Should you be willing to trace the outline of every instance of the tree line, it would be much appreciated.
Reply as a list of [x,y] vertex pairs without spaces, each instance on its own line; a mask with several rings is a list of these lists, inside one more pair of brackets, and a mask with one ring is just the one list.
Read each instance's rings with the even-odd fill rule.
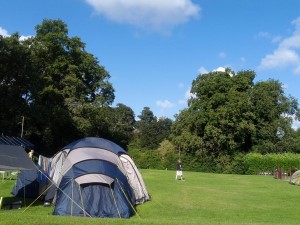
[[25,117],[23,137],[34,143],[40,154],[51,156],[68,143],[82,137],[97,136],[109,139],[117,143],[134,155],[145,167],[149,167],[154,158],[158,159],[161,167],[170,167],[171,163],[179,157],[185,158],[192,170],[211,171],[223,170],[242,155],[253,152],[264,154],[289,152],[300,153],[300,132],[292,129],[292,118],[300,119],[298,100],[291,96],[286,96],[282,84],[277,80],[261,81],[254,83],[256,72],[246,70],[235,73],[228,68],[223,72],[213,72],[201,74],[192,81],[191,91],[193,96],[188,102],[188,107],[177,114],[174,121],[168,118],[157,118],[149,107],[145,106],[140,115],[136,116],[131,108],[121,103],[112,106],[115,98],[113,85],[109,81],[110,75],[96,57],[85,50],[85,43],[78,37],[69,37],[67,25],[63,21],[46,19],[35,27],[36,35],[24,40],[20,40],[20,35],[16,33],[8,37],[0,36],[0,133],[6,136],[20,136],[21,128],[21,118]]

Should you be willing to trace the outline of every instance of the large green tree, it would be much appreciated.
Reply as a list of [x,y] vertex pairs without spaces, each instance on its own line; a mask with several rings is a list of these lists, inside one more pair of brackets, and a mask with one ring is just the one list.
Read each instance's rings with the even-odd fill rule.
[[[10,37],[1,37],[0,41],[1,53],[0,69],[1,101],[7,107],[1,107],[1,132],[7,135],[16,135],[16,123],[21,120],[21,115],[25,115],[25,135],[46,153],[56,151],[65,144],[92,131],[99,133],[90,118],[97,118],[98,114],[113,102],[114,98],[114,89],[109,81],[110,75],[93,55],[85,51],[85,44],[77,37],[69,37],[67,25],[61,20],[45,20],[41,24],[36,26],[36,36],[21,42],[17,34]],[[6,92],[11,94],[6,98],[3,97]],[[14,125],[9,122],[14,121]],[[4,123],[8,120],[9,124]]]
[[139,147],[147,149],[154,149],[158,147],[163,140],[168,138],[170,134],[172,124],[172,120],[168,118],[157,118],[153,113],[149,107],[144,107],[141,113],[138,117],[140,118],[140,120],[136,122],[137,135],[138,143]]
[[296,99],[291,96],[287,97],[284,92],[282,85],[279,81],[273,80],[269,80],[267,81],[261,81],[256,83],[251,93],[251,101],[254,107],[256,132],[255,140],[256,138],[255,147],[256,151],[263,153],[278,152],[295,151],[296,149],[288,145],[293,143],[295,135],[291,127],[292,123],[292,115],[297,117],[298,111],[298,103]]
[[[254,84],[255,71],[241,71],[236,74],[228,68],[225,72],[213,72],[206,74],[200,75],[193,81],[191,91],[195,96],[189,100],[188,108],[182,111],[177,117],[172,130],[172,139],[175,144],[185,152],[200,156],[210,156],[223,158],[227,155],[232,156],[240,152],[249,152],[253,150],[260,151],[275,151],[277,143],[288,137],[288,135],[291,131],[291,123],[290,116],[297,114],[298,110],[298,102],[292,97],[286,97],[283,90],[282,85],[279,81],[271,80]],[[277,135],[278,130],[287,133],[282,138]]]
[[19,40],[20,36],[16,33],[9,37],[4,37],[0,35],[0,106],[0,133],[3,135],[21,135],[21,125],[22,117],[28,117],[29,112],[29,103],[31,100],[31,89],[32,87],[31,82],[33,78],[32,75],[34,71],[31,61],[31,52],[27,45]]

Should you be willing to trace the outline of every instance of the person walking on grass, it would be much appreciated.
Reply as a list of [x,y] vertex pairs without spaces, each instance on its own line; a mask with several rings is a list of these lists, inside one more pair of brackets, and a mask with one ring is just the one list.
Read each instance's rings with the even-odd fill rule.
[[176,175],[175,179],[177,180],[178,178],[180,180],[184,180],[182,170],[181,160],[178,160],[177,165]]

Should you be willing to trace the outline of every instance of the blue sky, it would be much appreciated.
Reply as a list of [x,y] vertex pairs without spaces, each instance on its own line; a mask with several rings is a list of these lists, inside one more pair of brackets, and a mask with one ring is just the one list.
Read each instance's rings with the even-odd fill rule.
[[[43,18],[52,19],[62,19],[68,26],[70,37],[77,36],[86,44],[86,50],[95,56],[111,75],[110,82],[114,85],[116,98],[114,104],[122,103],[132,108],[137,117],[145,106],[149,107],[157,117],[165,116],[173,119],[173,115],[186,107],[186,100],[190,97],[189,90],[192,82],[199,74],[222,68],[229,67],[236,72],[240,70],[254,70],[257,74],[255,81],[266,80],[270,78],[278,80],[283,83],[287,95],[292,95],[300,101],[300,0],[164,0],[28,0],[24,1],[16,0],[0,0],[0,34],[8,36],[16,31],[25,37],[35,34],[34,27],[42,22]],[[293,125],[300,127],[299,122]]]

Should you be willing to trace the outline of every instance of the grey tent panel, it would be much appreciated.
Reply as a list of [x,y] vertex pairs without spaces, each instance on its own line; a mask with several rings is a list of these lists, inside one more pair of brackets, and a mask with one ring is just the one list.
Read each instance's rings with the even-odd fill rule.
[[37,170],[37,168],[33,162],[28,156],[24,149],[21,146],[7,145],[0,144],[0,170],[5,170],[3,171],[10,170]]
[[7,145],[12,145],[23,146],[29,148],[34,148],[34,145],[28,141],[22,138],[18,137],[12,137],[4,136],[0,136],[0,144]]

